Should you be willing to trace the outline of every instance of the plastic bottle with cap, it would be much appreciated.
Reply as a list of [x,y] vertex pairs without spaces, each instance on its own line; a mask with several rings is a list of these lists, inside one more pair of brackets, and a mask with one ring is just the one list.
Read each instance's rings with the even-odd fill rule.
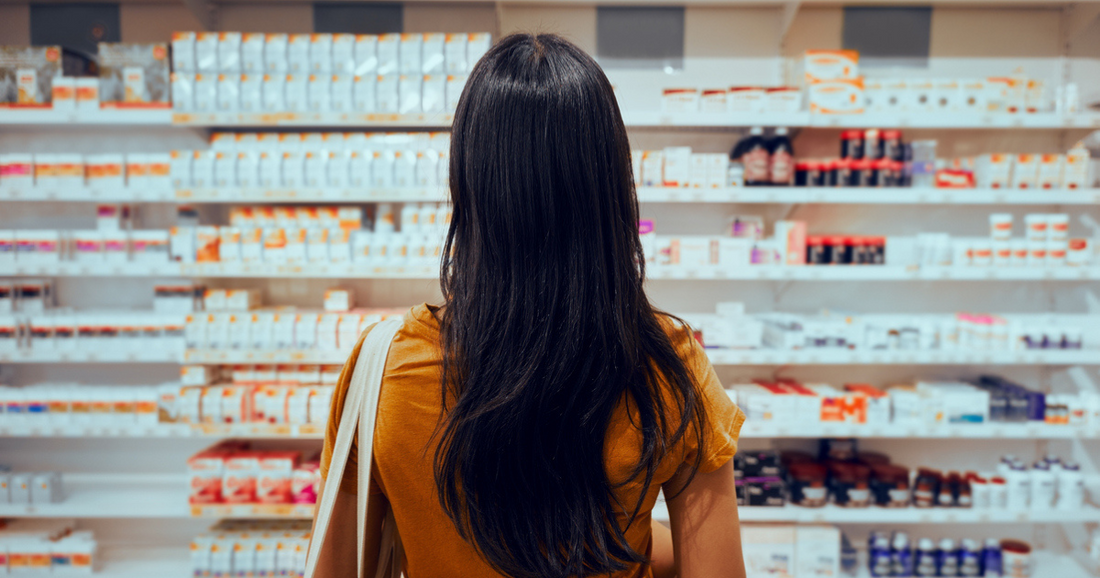
[[994,576],[1001,576],[1003,571],[1002,554],[1000,543],[996,538],[987,538],[982,551],[981,568],[982,575],[987,577]]
[[739,142],[732,157],[739,158],[744,168],[744,182],[746,186],[767,186],[771,184],[770,173],[770,154],[765,140],[763,136],[763,127],[752,127],[749,136]]
[[1081,508],[1084,503],[1084,485],[1083,478],[1079,465],[1073,462],[1065,462],[1062,466],[1062,470],[1059,474],[1057,480],[1057,508],[1061,510],[1075,510]]
[[791,186],[794,179],[794,159],[793,146],[789,136],[788,128],[777,128],[773,137],[767,141],[767,146],[770,157],[769,164],[770,169],[769,174],[770,183],[774,186]]
[[937,558],[935,544],[930,538],[922,538],[919,542],[915,555],[914,566],[914,576],[921,577],[933,577],[937,575]]
[[954,577],[958,576],[958,554],[956,551],[954,541],[948,538],[945,538],[940,541],[937,553],[937,576],[944,577]]
[[964,577],[976,577],[981,575],[981,562],[982,552],[977,542],[971,539],[963,539],[959,551],[959,556],[958,575]]
[[1030,507],[1034,509],[1048,509],[1054,507],[1055,493],[1056,489],[1055,482],[1055,477],[1051,470],[1050,465],[1045,461],[1040,460],[1034,464],[1030,472]]
[[891,545],[891,576],[898,577],[909,577],[913,575],[913,557],[908,538],[904,532],[895,532]]

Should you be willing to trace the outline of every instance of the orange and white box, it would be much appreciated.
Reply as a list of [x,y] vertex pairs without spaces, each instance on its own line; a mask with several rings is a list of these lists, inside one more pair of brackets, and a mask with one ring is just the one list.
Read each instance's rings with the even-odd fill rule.
[[191,457],[187,463],[190,480],[189,504],[208,504],[224,502],[223,487],[223,480],[225,472],[225,461],[229,454],[227,451],[215,448],[201,452]]
[[1029,154],[1020,154],[1015,157],[1013,171],[1012,188],[1019,189],[1036,189],[1038,182],[1039,160],[1039,155]]
[[1063,187],[1069,189],[1076,189],[1085,188],[1088,184],[1090,157],[1088,149],[1084,147],[1082,143],[1077,143],[1065,156],[1064,160],[1063,181]]
[[285,229],[286,233],[285,263],[300,264],[307,262],[307,241],[308,229],[301,227],[289,227]]
[[766,106],[765,102],[766,94],[765,89],[761,87],[751,86],[735,86],[728,89],[728,110],[731,112],[761,112],[765,110]]
[[1065,155],[1051,154],[1040,155],[1038,167],[1038,188],[1045,189],[1056,189],[1062,187],[1063,179],[1063,169],[1065,162]]
[[289,388],[281,385],[264,385],[253,389],[253,422],[272,424],[287,424],[286,416],[287,402],[289,394]]
[[807,50],[804,55],[804,70],[805,80],[807,84],[819,81],[859,79],[859,52],[852,50]]
[[104,191],[114,191],[122,188],[126,185],[124,173],[125,159],[123,155],[117,154],[104,154],[100,155],[88,155],[85,160],[85,176],[87,184],[90,189]]
[[699,93],[698,89],[690,88],[671,88],[663,90],[662,101],[662,111],[666,113],[674,113],[697,112],[699,109]]
[[240,227],[219,227],[219,260],[225,262],[238,262],[242,260],[242,232]]
[[231,455],[225,459],[223,488],[224,503],[241,503],[248,504],[257,502],[257,479],[259,475],[260,452],[239,452]]
[[257,503],[276,504],[286,504],[291,503],[292,482],[294,471],[300,460],[300,453],[293,451],[272,451],[263,453],[259,458],[256,491],[256,499]]
[[69,77],[55,77],[52,83],[52,106],[54,110],[61,110],[70,111],[76,109],[76,79]]
[[765,89],[764,102],[764,111],[769,112],[773,112],[790,113],[802,111],[802,90],[797,87],[775,87]]
[[997,189],[1005,189],[1011,185],[1012,175],[1013,155],[994,153],[980,156],[977,163],[978,174],[981,186]]
[[728,104],[727,91],[723,89],[704,89],[701,93],[699,104],[700,112],[709,113],[724,113],[728,111]]
[[327,422],[335,389],[332,387],[326,387],[320,386],[310,388],[309,406],[308,413],[308,423],[318,425],[325,425]]
[[272,227],[263,229],[263,262],[271,264],[282,264],[286,262],[287,258],[287,237],[285,229],[277,227]]
[[891,409],[890,400],[887,394],[882,390],[868,384],[846,384],[844,387],[848,392],[864,396],[866,399],[866,423],[876,425],[889,425],[891,418]]
[[861,79],[851,79],[847,80],[830,80],[814,82],[808,85],[810,112],[818,114],[862,114],[864,110],[863,83]]
[[251,405],[252,401],[252,388],[245,386],[226,386],[222,388],[221,404],[222,416],[222,421],[229,424],[236,423],[249,423],[253,414]]
[[35,163],[34,168],[36,184],[39,187],[62,187],[66,186],[77,187],[84,185],[85,168],[83,156],[79,154],[40,154],[35,156]]
[[215,226],[200,226],[195,229],[196,249],[196,262],[220,262],[220,257],[219,247],[220,241],[219,228]]

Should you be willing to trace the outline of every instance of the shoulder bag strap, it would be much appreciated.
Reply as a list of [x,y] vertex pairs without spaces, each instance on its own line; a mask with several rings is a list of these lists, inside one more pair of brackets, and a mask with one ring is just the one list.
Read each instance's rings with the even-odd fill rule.
[[[390,346],[396,333],[403,325],[403,318],[391,318],[376,325],[365,340],[355,367],[350,387],[362,391],[360,417],[358,431],[358,453],[357,532],[359,578],[365,577],[363,566],[366,518],[369,497],[372,485],[373,441],[383,375]],[[374,573],[377,578],[382,578],[387,568],[395,569],[399,575],[401,561],[394,559],[394,548],[396,536],[396,530],[391,511],[387,516],[383,525],[377,567]]]
[[[346,395],[328,473],[316,512],[316,518],[309,546],[304,577],[311,578],[315,575],[318,560],[330,523],[354,437],[357,429],[369,430],[372,443],[376,409],[371,411],[368,428],[358,428],[367,388],[362,386],[366,359],[381,357],[380,368],[374,390],[372,407],[376,408],[381,377],[390,342],[403,323],[401,318],[381,322],[365,337]],[[362,539],[366,514],[363,468],[361,461],[359,499],[361,503],[357,530],[359,537],[359,576],[362,576],[363,546]],[[371,452],[372,446],[367,444],[366,479],[370,479]],[[393,546],[383,537],[383,553]]]

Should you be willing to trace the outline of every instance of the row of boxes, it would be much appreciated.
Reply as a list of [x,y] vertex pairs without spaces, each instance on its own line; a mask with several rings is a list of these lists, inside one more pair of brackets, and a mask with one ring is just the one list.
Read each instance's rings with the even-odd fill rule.
[[774,87],[736,86],[726,89],[669,88],[662,91],[662,111],[668,113],[690,113],[694,112],[713,113],[793,113],[802,110],[803,91],[796,87]]
[[[1004,154],[989,154],[980,156],[971,164],[967,162],[956,163],[942,168],[946,170],[960,170],[973,174],[973,185],[996,189],[1081,189],[1089,186],[1090,153],[1083,143],[1079,143],[1065,155],[1053,154],[1020,154],[1016,155]],[[952,182],[942,182],[937,178],[937,187],[949,186]]]
[[303,34],[216,32],[175,32],[172,37],[172,62],[174,71],[209,73],[221,72],[268,73],[288,72],[296,74],[311,73],[364,74],[466,74],[491,46],[491,35],[487,33],[414,33],[373,35],[369,34]]
[[188,459],[187,465],[190,478],[190,492],[189,503],[194,504],[311,504],[316,502],[319,482],[319,461],[315,459],[303,461],[300,451],[264,451],[252,450],[247,442],[228,440],[202,451]]
[[62,502],[63,496],[61,474],[57,472],[14,472],[5,466],[0,465],[0,504],[48,504]]
[[4,556],[0,564],[0,573],[15,575],[91,575],[98,564],[98,545],[91,531],[77,530],[75,520],[25,518],[5,521],[0,527],[0,556]]
[[168,153],[128,154],[99,154],[95,155],[39,153],[12,153],[0,155],[0,189],[22,191],[33,188],[47,189],[76,188],[87,188],[99,191],[115,191],[122,188],[139,189],[168,189],[171,166],[171,158]]
[[69,312],[58,310],[47,314],[35,315],[29,318],[11,315],[0,315],[0,352],[11,353],[26,349],[38,351],[75,352],[91,354],[108,352],[113,355],[121,352],[138,353],[162,352],[166,355],[182,352],[184,341],[184,319],[182,315],[126,310]]
[[442,236],[436,233],[388,233],[341,229],[206,227],[174,227],[171,238],[171,260],[186,263],[259,263],[275,265],[322,264],[353,264],[367,266],[431,266],[439,262],[443,241]]
[[168,263],[170,251],[170,232],[162,230],[107,231],[99,230],[68,231],[48,230],[0,230],[0,263],[50,264],[68,260],[91,263],[124,263],[128,262],[154,264]]
[[455,110],[467,80],[466,75],[370,75],[362,76],[319,74],[213,74],[174,72],[171,77],[174,110],[178,112],[224,112],[279,113],[309,112],[322,113],[379,113],[402,114],[439,113]]
[[662,150],[632,150],[633,177],[636,185],[648,187],[664,187],[719,188],[741,183],[731,180],[729,156],[724,153],[694,153],[690,147],[668,147]]
[[194,538],[190,545],[192,576],[200,578],[235,576],[250,576],[299,578],[304,575],[311,527],[309,521],[293,520],[261,521],[223,520],[207,532]]
[[323,428],[327,422],[334,386],[312,385],[271,384],[267,385],[210,385],[181,387],[175,402],[175,423],[194,424],[238,424],[313,425]]
[[171,185],[176,188],[228,188],[232,187],[297,188],[437,188],[448,182],[448,153],[431,150],[364,150],[356,151],[278,152],[174,151],[171,156]]
[[392,316],[404,315],[404,310],[383,309],[361,310],[343,313],[296,310],[292,308],[278,308],[239,313],[196,313],[187,316],[184,332],[187,349],[204,350],[310,350],[345,351],[353,347],[364,330],[372,325]]

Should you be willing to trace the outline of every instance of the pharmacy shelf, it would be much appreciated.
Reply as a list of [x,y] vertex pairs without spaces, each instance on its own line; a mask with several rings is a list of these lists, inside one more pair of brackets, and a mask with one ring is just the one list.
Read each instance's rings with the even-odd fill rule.
[[982,424],[949,424],[933,425],[889,424],[851,424],[818,422],[790,423],[761,422],[750,418],[743,426],[739,436],[744,439],[760,438],[764,439],[787,438],[799,439],[806,438],[839,438],[890,439],[990,439],[994,440],[1011,439],[1100,439],[1100,424],[1085,426],[1057,425],[1038,422],[1012,423],[994,422]]
[[[718,366],[757,365],[1075,365],[1100,364],[1100,350],[1053,350],[993,351],[869,351],[833,349],[807,350],[738,350],[708,349],[707,354],[712,364]],[[187,350],[183,356],[184,363],[197,364],[343,364],[351,351],[333,350]]]
[[56,424],[18,425],[5,422],[0,428],[0,437],[25,438],[199,438],[222,439],[226,438],[247,439],[306,439],[319,440],[324,438],[324,425],[232,424],[199,424],[169,423],[150,425],[113,426],[84,424]]
[[939,129],[1100,129],[1100,115],[1091,113],[1064,114],[1056,113],[988,114],[960,113],[870,113],[843,115],[812,114],[808,112],[780,113],[722,113],[639,111],[629,111],[622,114],[627,127],[644,128],[736,128],[755,126],[775,126],[817,128],[916,128]]
[[271,113],[194,113],[174,112],[171,117],[172,124],[177,126],[218,127],[316,127],[330,126],[349,128],[353,127],[372,128],[409,128],[449,130],[454,114],[446,113],[419,114],[357,113],[321,113],[299,112]]
[[[986,439],[993,440],[1022,439],[1100,439],[1100,425],[1076,426],[1039,423],[1020,423],[956,424],[921,426],[885,424],[877,425],[832,423],[780,424],[750,420],[744,424],[740,434],[741,439],[773,439],[852,438],[875,439]],[[0,438],[90,438],[247,439],[287,439],[320,440],[324,438],[325,426],[317,424],[297,425],[257,424],[169,424],[116,426],[69,424],[20,425],[5,422],[0,428]]]
[[318,265],[311,264],[293,265],[246,264],[228,262],[212,263],[173,263],[167,262],[143,264],[130,262],[118,264],[79,262],[30,263],[17,262],[0,264],[0,276],[104,277],[184,277],[207,278],[344,278],[419,279],[437,279],[439,274],[438,266],[396,266]]
[[771,203],[786,204],[804,203],[825,204],[922,204],[937,205],[946,204],[969,205],[1071,205],[1100,203],[1100,190],[1061,190],[949,189],[916,187],[894,188],[817,188],[795,187],[739,187],[710,189],[700,188],[640,187],[637,191],[639,201],[651,203],[726,203],[759,204]]
[[[1090,281],[1100,279],[1100,267],[941,267],[921,268],[909,266],[764,266],[760,265],[729,269],[649,266],[647,270],[649,280],[701,281],[706,280],[815,281]],[[290,265],[246,264],[230,262],[206,263],[104,263],[79,262],[29,263],[18,261],[0,263],[0,276],[101,277],[274,278],[438,279],[438,265],[402,266],[381,266],[313,264]]]
[[228,504],[194,505],[188,504],[188,478],[186,474],[62,474],[63,501],[50,504],[0,504],[0,517],[45,518],[210,518],[215,519],[236,518],[311,519],[315,507],[311,504]]
[[961,267],[865,266],[751,266],[734,269],[649,266],[647,272],[649,280],[758,280],[799,281],[1011,281],[1093,280],[1100,279],[1100,268],[1092,267]]
[[[639,187],[637,191],[639,201],[645,203],[814,204],[844,204],[995,205],[1077,205],[1100,204],[1100,189],[1068,190],[947,189],[935,188],[825,188],[779,187],[678,188],[668,187]],[[295,203],[444,202],[448,200],[445,190],[438,188],[214,188],[169,190],[135,189],[94,190],[85,188],[52,188],[4,189],[0,183],[0,201],[60,201],[120,203]]]
[[[1073,510],[1037,509],[1019,511],[969,508],[883,508],[879,507],[857,508],[847,508],[831,505],[818,508],[811,508],[789,505],[781,507],[742,506],[737,509],[740,522],[832,523],[903,524],[1004,524],[1071,523],[1094,522],[1100,520],[1100,509],[1089,506]],[[667,523],[669,516],[666,503],[660,498],[654,507],[653,518]]]
[[179,363],[183,356],[182,351],[162,350],[150,348],[148,349],[127,351],[112,347],[106,347],[91,351],[67,351],[46,347],[23,349],[13,351],[0,351],[0,364],[5,363]]
[[706,352],[713,365],[720,366],[747,365],[1077,365],[1100,364],[1100,350],[1060,350],[1056,349],[1007,351],[890,351],[834,349],[778,350],[736,350],[710,349]]
[[68,125],[77,124],[83,125],[168,126],[172,119],[171,110],[166,108],[138,109],[118,109],[56,110],[49,108],[0,108],[0,126]]

